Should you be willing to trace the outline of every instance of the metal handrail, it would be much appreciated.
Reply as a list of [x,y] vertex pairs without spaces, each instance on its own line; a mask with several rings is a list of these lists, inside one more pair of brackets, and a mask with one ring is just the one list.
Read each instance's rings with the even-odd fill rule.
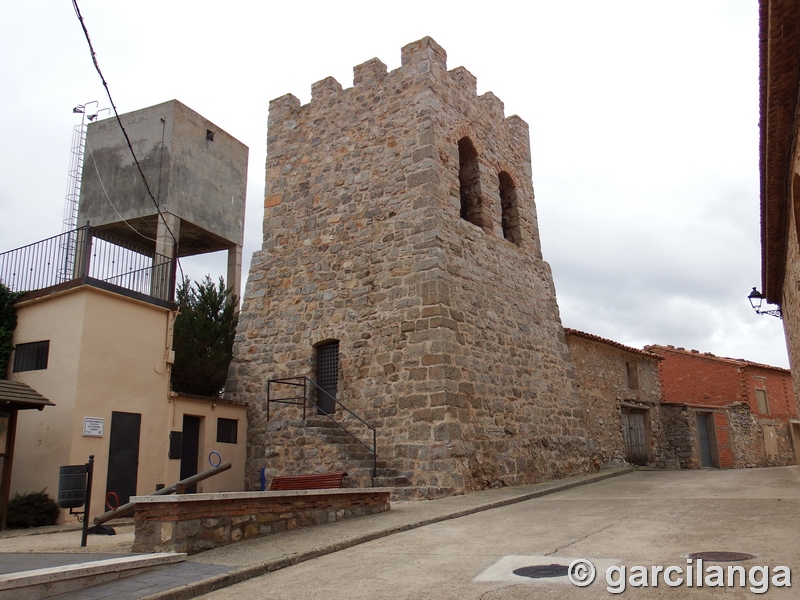
[[[377,477],[377,438],[376,429],[309,378],[303,376],[267,380],[267,423],[270,418],[270,402],[302,406],[303,420],[306,420],[306,403],[310,404],[326,417],[342,429],[373,454],[372,478]],[[327,397],[370,430],[373,438],[371,447],[329,414],[326,410],[322,408],[309,397],[309,385],[313,389]],[[302,396],[295,396],[280,398],[271,398],[271,384],[285,385],[303,388]]]
[[32,292],[75,280],[89,278],[105,282],[129,290],[169,301],[173,299],[175,262],[173,258],[154,252],[154,247],[147,247],[133,243],[109,232],[93,228],[89,225],[0,254],[0,281],[14,291]]

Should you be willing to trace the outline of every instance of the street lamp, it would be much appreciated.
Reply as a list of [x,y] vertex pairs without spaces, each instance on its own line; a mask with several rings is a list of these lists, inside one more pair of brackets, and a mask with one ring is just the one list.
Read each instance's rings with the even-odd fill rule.
[[748,296],[751,305],[756,313],[760,315],[771,315],[782,319],[782,315],[780,307],[772,310],[761,310],[761,306],[765,299],[761,292],[759,292],[754,286],[751,292]]

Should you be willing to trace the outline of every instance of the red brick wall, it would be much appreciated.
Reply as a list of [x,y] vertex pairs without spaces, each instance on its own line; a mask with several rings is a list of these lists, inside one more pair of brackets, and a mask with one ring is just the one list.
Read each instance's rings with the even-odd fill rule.
[[714,430],[715,434],[720,468],[734,468],[734,454],[732,446],[729,426],[727,417],[724,412],[715,412],[713,416]]
[[[769,417],[784,421],[798,416],[790,373],[781,370],[764,368],[745,362],[737,363],[699,353],[669,349],[662,347],[649,347],[665,359],[659,362],[659,372],[662,390],[662,401],[668,403],[681,403],[703,406],[725,407],[737,402],[747,404],[754,415],[760,416],[755,389],[765,383],[770,407]],[[766,378],[756,380],[753,376]]]
[[700,354],[690,354],[682,352],[664,351],[660,348],[652,349],[664,357],[659,363],[659,372],[662,388],[662,401],[668,403],[681,403],[697,405],[724,407],[736,401],[743,401],[743,394],[737,365],[720,361]]
[[[744,369],[742,376],[743,380],[743,393],[755,416],[765,416],[785,422],[789,419],[798,419],[797,407],[795,401],[791,373],[778,372],[768,369],[752,366]],[[764,387],[767,391],[768,402],[770,411],[768,415],[762,415],[758,410],[758,406],[755,389]]]

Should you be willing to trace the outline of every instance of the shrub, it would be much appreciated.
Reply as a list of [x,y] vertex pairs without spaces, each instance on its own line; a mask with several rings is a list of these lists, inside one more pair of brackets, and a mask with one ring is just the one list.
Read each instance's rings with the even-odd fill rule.
[[15,493],[8,506],[7,527],[11,529],[38,527],[56,524],[60,510],[57,503],[43,490],[39,492],[28,492],[24,494]]

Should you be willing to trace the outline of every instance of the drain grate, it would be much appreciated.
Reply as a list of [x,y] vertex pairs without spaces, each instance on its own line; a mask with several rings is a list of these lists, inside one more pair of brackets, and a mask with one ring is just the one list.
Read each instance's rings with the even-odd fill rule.
[[700,552],[688,554],[690,559],[700,559],[715,562],[736,562],[749,560],[755,558],[755,555],[738,552],[712,551],[708,552]]
[[547,578],[567,576],[569,568],[567,565],[554,564],[548,565],[541,565],[521,567],[512,571],[515,575],[532,578]]

